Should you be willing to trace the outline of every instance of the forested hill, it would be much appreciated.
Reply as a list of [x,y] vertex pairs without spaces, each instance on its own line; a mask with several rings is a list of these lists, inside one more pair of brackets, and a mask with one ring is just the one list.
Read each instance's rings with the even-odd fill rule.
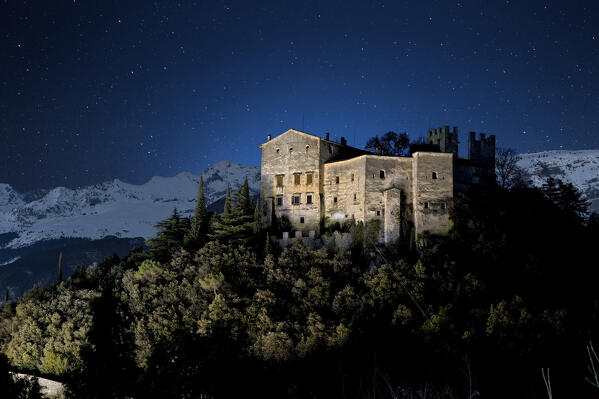
[[579,192],[572,185],[551,181],[540,189],[518,186],[508,189],[493,187],[473,191],[457,200],[452,211],[453,228],[448,237],[413,236],[407,223],[402,226],[401,240],[387,248],[376,244],[379,226],[375,223],[346,226],[352,237],[352,248],[345,254],[332,249],[311,250],[298,244],[281,251],[267,237],[279,233],[280,222],[269,231],[261,230],[247,183],[224,204],[225,214],[211,217],[201,199],[191,220],[175,213],[159,224],[159,234],[150,242],[151,250],[135,252],[124,258],[112,257],[89,269],[80,268],[69,280],[31,290],[20,301],[4,303],[0,320],[0,389],[10,393],[27,388],[14,386],[6,376],[8,368],[46,375],[66,382],[70,397],[307,398],[477,398],[547,398],[547,391],[540,372],[549,370],[553,398],[599,395],[599,389],[584,380],[597,378],[588,362],[598,360],[586,346],[599,344],[599,271],[592,260],[599,235],[598,215],[588,217]]

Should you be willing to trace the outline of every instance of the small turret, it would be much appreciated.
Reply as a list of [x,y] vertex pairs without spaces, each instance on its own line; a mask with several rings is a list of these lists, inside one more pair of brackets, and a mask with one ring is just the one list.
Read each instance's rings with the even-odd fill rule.
[[468,149],[468,159],[474,162],[485,165],[494,166],[495,162],[495,135],[489,135],[488,137],[483,133],[479,133],[479,138],[477,141],[475,132],[469,132]]
[[449,126],[444,126],[441,128],[433,129],[428,131],[427,139],[427,143],[430,144],[438,145],[441,152],[448,153],[453,153],[456,158],[458,155],[458,128],[454,126],[452,131]]

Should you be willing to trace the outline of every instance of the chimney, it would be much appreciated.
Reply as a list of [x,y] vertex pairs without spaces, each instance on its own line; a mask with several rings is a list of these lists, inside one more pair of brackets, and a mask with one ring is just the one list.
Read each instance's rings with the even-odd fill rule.
[[267,141],[270,141],[271,140],[271,136],[269,133],[267,136]]
[[328,140],[329,140],[330,135],[329,132],[326,132],[325,135],[325,139]]
[[341,137],[340,142],[340,143],[342,146],[346,146],[347,144],[347,139],[346,141],[345,137]]

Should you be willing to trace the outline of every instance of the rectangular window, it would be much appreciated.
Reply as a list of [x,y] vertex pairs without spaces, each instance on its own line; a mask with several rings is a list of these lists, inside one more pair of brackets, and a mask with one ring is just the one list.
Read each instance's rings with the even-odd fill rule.
[[377,210],[376,213],[377,216],[380,216],[380,210]]
[[298,205],[300,204],[300,200],[301,196],[300,194],[293,194],[292,199],[292,205]]
[[437,172],[432,172],[432,179],[437,179]]
[[277,175],[276,178],[276,187],[283,187],[283,185],[284,175]]
[[428,209],[429,207],[429,202],[424,202],[424,209]]
[[312,204],[312,194],[307,194],[306,199],[306,203],[308,204]]
[[311,185],[313,181],[313,173],[307,173],[306,176],[306,185]]
[[445,210],[446,208],[446,203],[444,202],[443,201],[440,205],[441,209]]
[[277,196],[276,201],[276,205],[278,206],[282,206],[283,204],[283,196]]
[[355,192],[353,195],[353,200],[356,201],[357,201],[357,195]]
[[296,185],[300,185],[301,181],[301,174],[296,174],[298,173],[294,174],[294,184]]
[[339,176],[336,176],[335,179],[335,183],[338,184],[339,184]]
[[352,172],[351,177],[351,182],[354,182],[354,175]]
[[305,220],[303,216],[300,216],[299,220],[301,224],[304,224],[305,222]]
[[338,198],[336,197],[334,197],[333,200],[334,203],[336,204],[338,200]]
[[385,172],[384,170],[380,170],[379,174],[380,178],[381,179],[385,179]]

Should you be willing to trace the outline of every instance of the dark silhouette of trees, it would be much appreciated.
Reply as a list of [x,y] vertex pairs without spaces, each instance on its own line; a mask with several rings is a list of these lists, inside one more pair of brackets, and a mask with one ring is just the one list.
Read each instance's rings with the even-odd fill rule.
[[373,137],[368,140],[365,146],[365,149],[384,155],[399,156],[404,155],[409,147],[410,141],[408,135],[404,132],[399,134],[393,131],[389,131],[379,138],[378,135]]

